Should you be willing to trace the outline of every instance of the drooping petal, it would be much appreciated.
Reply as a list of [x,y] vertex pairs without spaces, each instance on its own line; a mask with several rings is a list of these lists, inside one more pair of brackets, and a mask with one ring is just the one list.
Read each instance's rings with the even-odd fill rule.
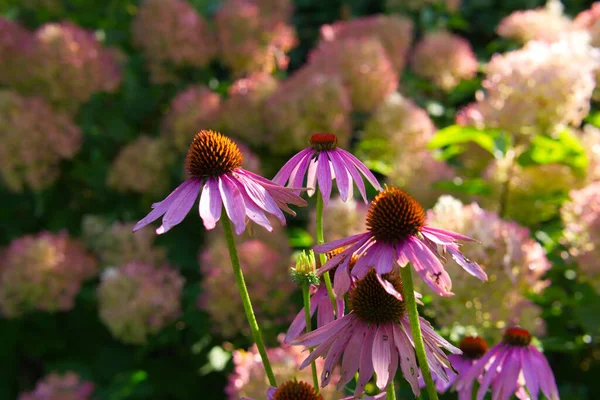
[[334,291],[337,298],[343,298],[345,294],[349,289],[351,285],[351,280],[350,275],[348,271],[348,263],[344,263],[338,267],[335,273],[334,282]]
[[502,369],[493,383],[493,393],[492,400],[509,400],[516,390],[518,377],[521,370],[520,355],[519,349],[513,349],[506,357],[502,365]]
[[277,390],[277,388],[273,387],[269,387],[269,388],[267,391],[267,400],[275,400],[275,394]]
[[457,390],[460,391],[464,389],[469,385],[472,385],[474,381],[478,379],[482,372],[485,368],[490,360],[503,350],[504,345],[501,343],[491,348],[482,358],[481,358],[464,374],[458,378],[456,385]]
[[310,161],[313,156],[313,152],[310,152],[303,157],[299,162],[297,166],[292,173],[289,178],[289,187],[299,188],[303,187],[304,179],[307,173],[308,166]]
[[428,337],[431,340],[438,346],[442,347],[454,354],[459,355],[463,353],[460,349],[456,347],[446,340],[441,336],[437,334],[431,325],[425,318],[419,317],[421,328],[423,335]]
[[470,274],[483,281],[487,281],[488,279],[487,275],[477,263],[470,260],[463,255],[458,248],[456,244],[451,246],[447,246],[447,251],[451,254],[454,261]]
[[376,178],[368,168],[359,160],[355,156],[348,152],[342,149],[338,149],[343,155],[353,163],[356,168],[360,171],[371,184],[374,188],[380,191],[383,189]]
[[[306,323],[305,314],[304,308],[303,307],[294,319],[289,328],[284,339],[284,344],[290,344],[291,341],[296,338],[304,331],[306,327]],[[326,298],[327,292],[323,288],[319,288],[315,294],[310,298],[310,312],[311,318],[317,309],[318,305],[320,301],[324,296],[324,294]]]
[[181,222],[189,212],[197,198],[201,185],[201,180],[194,180],[193,183],[185,187],[185,189],[180,191],[177,196],[170,205],[163,218],[161,226],[156,231],[157,234],[163,234],[170,230],[174,226]]
[[425,233],[426,232],[431,234],[444,241],[455,240],[471,242],[477,241],[476,240],[464,235],[451,231],[435,228],[430,226],[426,226],[421,229],[421,232]]
[[398,292],[391,283],[378,274],[376,274],[376,276],[379,282],[384,289],[387,293],[393,296],[400,301],[403,301],[403,297],[402,297],[401,293]]
[[324,204],[328,204],[330,199],[331,193],[332,184],[331,167],[327,152],[328,151],[321,151],[318,156],[317,169],[317,173],[318,187],[323,199]]
[[355,395],[362,394],[368,381],[370,380],[374,372],[372,356],[372,350],[376,328],[374,326],[366,327],[367,332],[361,350],[359,370],[359,378],[358,383],[355,389]]
[[312,196],[315,193],[317,176],[317,171],[318,163],[316,159],[311,159],[309,163],[307,175],[307,182],[306,187],[308,188],[307,192],[308,196]]
[[365,203],[369,203],[366,195],[366,189],[363,180],[358,171],[354,165],[351,161],[347,159],[344,153],[337,153],[342,159],[350,176],[353,180],[358,188],[359,192],[361,195]]
[[537,350],[534,346],[530,345],[528,348],[535,364],[541,389],[544,395],[551,400],[559,400],[559,395],[554,376],[549,364],[544,355]]
[[333,335],[328,337],[312,351],[308,357],[303,361],[299,367],[300,370],[304,369],[319,357],[323,357],[325,358],[332,345],[338,337],[337,335]]
[[358,234],[354,235],[344,238],[325,243],[314,247],[314,253],[321,254],[326,253],[339,248],[344,247],[357,242],[366,237],[370,237],[371,236],[370,232],[365,232]]
[[152,207],[153,210],[145,217],[134,225],[133,232],[134,232],[146,226],[154,221],[160,217],[167,212],[173,202],[179,197],[181,193],[187,190],[190,186],[199,185],[198,181],[194,178],[190,178],[185,181],[166,197],[163,201],[153,204]]
[[[346,349],[347,344],[352,336],[353,329],[345,329],[337,335],[337,339],[332,345],[326,357],[321,376],[321,387],[324,387],[328,385],[332,377],[332,372],[339,360],[342,355]],[[354,351],[353,349],[349,351]]]
[[202,190],[199,205],[199,214],[203,221],[205,228],[209,230],[214,228],[221,215],[222,209],[222,200],[218,188],[218,184],[215,178],[208,178]]
[[351,380],[352,380],[359,368],[362,349],[363,344],[368,331],[368,328],[363,324],[358,323],[356,328],[347,346],[352,351],[347,351],[344,353],[341,367],[341,377],[337,387],[339,391]]
[[291,343],[294,345],[303,345],[309,347],[320,344],[332,336],[339,332],[348,325],[353,324],[355,319],[354,315],[351,313],[343,317],[338,319],[327,325],[317,329],[298,338]]
[[238,179],[240,183],[240,191],[244,192],[256,205],[265,211],[276,216],[285,225],[285,217],[272,197],[263,186],[249,178],[248,178],[243,175],[239,175]]
[[329,296],[327,295],[327,291],[323,286],[323,291],[325,294],[320,297],[318,301],[317,327],[321,327],[325,326],[329,323],[333,322],[334,318],[334,311]]
[[389,343],[391,358],[388,368],[388,372],[389,380],[393,380],[396,375],[399,363],[399,354],[395,344],[394,338],[393,327],[394,324],[385,324],[384,326],[387,335],[389,339]]
[[408,238],[405,244],[405,253],[417,272],[428,285],[440,296],[450,296],[454,294],[451,291],[452,284],[449,276],[436,256],[419,240],[415,238]]
[[347,202],[352,183],[349,178],[350,178],[348,172],[342,159],[339,155],[336,150],[333,150],[328,152],[329,157],[335,174],[337,186],[340,193],[340,196],[343,202]]
[[477,400],[482,400],[485,396],[488,389],[498,374],[498,368],[502,363],[504,359],[510,351],[504,348],[500,351],[499,351],[484,375],[479,388],[477,392]]
[[528,391],[531,396],[532,400],[537,400],[539,395],[540,384],[535,366],[529,351],[529,348],[525,347],[520,349],[521,363],[526,386]]
[[234,181],[226,175],[219,176],[219,189],[225,210],[229,218],[232,222],[234,226],[236,234],[241,235],[245,229],[246,220],[245,222],[246,210],[243,197]]
[[[287,161],[284,165],[278,172],[272,180],[275,183],[283,186],[288,180],[292,174],[297,168],[300,164],[301,160],[308,155],[312,154],[315,150],[308,148],[302,150]],[[289,179],[291,184],[292,179]]]
[[414,350],[407,334],[401,326],[394,324],[393,326],[394,338],[394,342],[400,357],[400,363],[401,369],[405,378],[409,383],[415,396],[418,397],[420,394],[420,389],[418,381],[418,371]]
[[389,245],[381,244],[379,253],[377,258],[376,257],[374,266],[378,274],[383,274],[390,273],[393,269],[395,262],[395,255],[396,251],[394,247]]
[[385,388],[388,384],[390,379],[389,372],[389,365],[391,361],[391,354],[390,345],[393,341],[393,336],[390,337],[383,325],[378,325],[373,342],[373,367],[376,374],[376,385],[380,390]]

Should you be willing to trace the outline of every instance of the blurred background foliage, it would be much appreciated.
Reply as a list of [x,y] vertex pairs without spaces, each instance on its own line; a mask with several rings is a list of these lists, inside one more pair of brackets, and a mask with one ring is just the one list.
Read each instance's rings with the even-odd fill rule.
[[[289,156],[303,146],[312,130],[334,130],[384,181],[405,187],[430,208],[442,193],[456,197],[433,208],[429,217],[450,228],[452,215],[461,221],[454,230],[469,232],[487,246],[482,262],[490,272],[508,258],[524,270],[539,265],[533,277],[522,271],[511,276],[512,285],[524,285],[515,304],[492,282],[481,288],[465,285],[463,297],[446,305],[426,294],[425,314],[454,341],[475,325],[493,341],[510,320],[512,309],[530,308],[539,338],[555,372],[563,399],[598,399],[600,303],[598,296],[599,268],[577,266],[577,256],[599,242],[579,221],[600,212],[600,205],[581,210],[598,199],[582,189],[598,180],[594,171],[599,143],[600,113],[594,100],[589,113],[575,103],[577,117],[566,116],[569,105],[536,118],[528,132],[518,132],[468,113],[468,104],[485,102],[478,93],[486,81],[485,65],[494,54],[520,49],[526,40],[496,31],[501,21],[515,11],[545,6],[541,0],[398,1],[341,1],[295,0],[292,5],[282,0],[179,0],[142,2],[131,0],[0,0],[3,19],[0,28],[0,134],[3,171],[0,244],[4,249],[0,261],[0,302],[4,302],[0,323],[0,399],[12,399],[35,388],[49,374],[74,393],[72,399],[132,399],[218,399],[251,393],[240,389],[256,372],[244,351],[249,341],[232,286],[220,233],[204,231],[197,216],[191,216],[169,234],[155,238],[151,229],[130,236],[131,225],[181,181],[186,144],[199,128],[221,129],[245,146],[247,167],[272,177]],[[255,228],[253,236],[240,238],[242,260],[270,347],[278,347],[277,333],[284,332],[302,302],[286,275],[293,251],[313,245],[310,207],[288,221],[287,235],[267,235]],[[404,18],[389,29],[390,48],[375,41],[349,42],[351,47],[327,47],[323,26],[377,14]],[[360,229],[365,210],[357,203],[348,208],[332,205],[325,239],[335,239]],[[539,105],[524,100],[507,114],[540,107],[561,91],[538,95]],[[592,5],[585,0],[565,1],[564,15],[574,17]],[[575,70],[586,71],[586,62],[548,60],[548,71],[558,71],[570,62]],[[283,374],[293,374],[293,355],[277,354]],[[369,27],[356,26],[339,35],[370,37]],[[65,301],[54,306],[55,296],[44,291],[56,284]],[[64,49],[38,46],[61,36]],[[441,30],[463,38],[435,36],[428,47],[424,39]],[[438,76],[441,67],[457,61],[450,77]],[[566,206],[572,189],[581,189],[573,207]],[[75,25],[56,32],[52,24],[63,20]],[[581,237],[582,229],[591,236],[578,248],[574,236]],[[431,57],[446,47],[452,49],[447,59]],[[570,76],[559,82],[563,85],[584,85]],[[61,279],[41,272],[50,263]],[[526,243],[531,250],[514,251],[515,242]],[[35,41],[18,29],[37,34]],[[474,200],[489,212],[469,205]],[[11,279],[15,267],[24,273]],[[361,65],[374,73],[365,75]]]

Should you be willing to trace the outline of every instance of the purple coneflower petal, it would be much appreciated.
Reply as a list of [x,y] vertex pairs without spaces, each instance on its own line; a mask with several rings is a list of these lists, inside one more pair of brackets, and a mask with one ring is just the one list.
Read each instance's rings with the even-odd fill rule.
[[535,367],[528,347],[520,348],[521,363],[526,386],[533,400],[537,400],[539,395],[540,383],[538,378],[537,371]]
[[346,348],[348,342],[352,336],[353,329],[346,328],[341,332],[337,335],[337,339],[332,345],[327,354],[321,376],[321,387],[324,387],[328,385],[331,379],[332,375],[332,371],[336,366],[338,361]]
[[427,232],[436,236],[442,240],[448,241],[451,239],[461,241],[474,242],[475,240],[467,236],[454,232],[441,229],[428,226],[426,226],[421,229],[422,232]]
[[407,245],[405,240],[404,242],[396,244],[396,263],[401,267],[405,267],[409,262],[409,260],[406,254],[406,249]]
[[492,400],[509,400],[517,388],[517,384],[519,373],[521,369],[520,356],[518,349],[512,349],[507,355],[504,361],[503,361],[501,370],[497,377],[493,383],[493,391]]
[[289,178],[291,184],[292,179],[290,179],[291,175],[296,171],[297,172],[302,160],[306,157],[315,151],[309,148],[308,148],[302,150],[287,161],[284,165],[278,172],[272,180],[275,183],[283,186]]
[[153,204],[152,207],[153,210],[145,217],[143,219],[136,223],[133,229],[134,232],[146,226],[154,221],[160,217],[167,212],[173,202],[179,197],[182,192],[187,190],[191,186],[200,185],[196,179],[190,178],[185,181],[166,197],[163,201]]
[[318,307],[317,326],[320,327],[327,325],[335,320],[334,316],[334,312],[332,304],[325,288],[320,292],[323,293],[318,300]]
[[300,370],[304,369],[314,361],[320,356],[325,357],[333,344],[338,337],[335,335],[331,335],[314,349],[307,358],[303,361],[299,367]]
[[388,373],[389,381],[392,381],[396,375],[399,363],[399,354],[395,344],[394,337],[393,328],[392,324],[385,324],[384,327],[386,334],[389,339],[389,344],[391,356],[391,360],[388,367]]
[[242,195],[237,186],[230,177],[226,175],[219,176],[219,189],[225,210],[229,218],[232,222],[234,226],[236,234],[241,235],[245,229],[246,222],[245,219],[246,214],[245,209],[245,204]]
[[510,353],[506,348],[502,348],[502,350],[498,351],[495,358],[486,372],[481,382],[481,384],[477,393],[477,400],[483,400],[490,386],[498,374],[498,368],[502,363],[505,357]]
[[360,393],[362,394],[368,381],[370,380],[374,372],[372,356],[372,351],[375,334],[375,326],[371,325],[373,326],[366,327],[367,333],[365,337],[361,351],[359,370],[359,378],[358,383],[355,389],[355,394]]
[[314,194],[316,189],[317,173],[318,162],[317,159],[311,159],[309,163],[307,175],[307,182],[306,187],[308,188],[307,193],[310,197]]
[[325,243],[314,247],[314,252],[318,254],[326,253],[339,248],[347,246],[354,243],[358,242],[367,237],[369,237],[372,235],[368,232],[366,232],[344,238]]
[[252,201],[252,200],[247,194],[243,186],[239,185],[238,188],[243,197],[245,208],[245,213],[248,218],[259,225],[265,228],[267,231],[272,232],[273,228],[269,220],[262,209]]
[[385,325],[378,325],[374,338],[372,351],[373,367],[376,374],[376,384],[379,389],[385,388],[389,382],[390,378],[389,373],[389,367],[391,360],[391,343],[393,343],[393,336],[389,336],[384,326]]
[[489,361],[498,353],[503,349],[503,345],[500,344],[493,347],[481,358],[464,374],[461,377],[460,375],[455,388],[459,391],[465,389],[468,385],[472,385],[475,380],[478,379],[482,372],[485,368]]
[[363,180],[354,164],[347,158],[345,152],[339,152],[338,154],[343,161],[346,168],[350,176],[354,181],[365,203],[369,203],[366,195],[366,189]]
[[310,347],[320,344],[324,341],[331,336],[335,336],[335,334],[339,332],[349,324],[351,324],[354,320],[354,314],[347,314],[347,315],[323,327],[317,329],[297,339],[292,342],[293,345],[302,345]]
[[200,199],[199,206],[199,214],[203,221],[203,223],[206,229],[213,229],[216,225],[216,223],[220,218],[222,210],[222,202],[218,188],[218,184],[216,178],[208,178],[203,188]]
[[240,174],[239,179],[241,184],[240,191],[242,191],[259,207],[267,212],[276,216],[282,224],[285,224],[285,216],[265,187],[248,178]]
[[549,399],[554,400],[558,400],[559,396],[558,391],[553,373],[545,357],[534,346],[530,345],[528,348],[534,362],[543,394]]
[[292,187],[297,188],[303,187],[304,178],[306,176],[309,163],[313,155],[313,152],[308,152],[299,162],[297,166],[294,170],[290,176],[288,185]]
[[275,394],[277,390],[278,389],[274,387],[270,387],[267,391],[267,400],[275,400]]
[[332,184],[331,167],[327,151],[321,151],[318,157],[317,170],[317,177],[319,190],[321,193],[325,205],[329,204],[331,193]]
[[364,164],[353,155],[345,150],[339,149],[339,150],[345,157],[351,161],[354,165],[365,177],[372,185],[376,189],[380,191],[383,190],[381,186],[374,175],[372,173]]
[[409,383],[412,389],[414,395],[418,397],[420,393],[420,388],[418,382],[418,370],[414,350],[411,344],[409,337],[404,328],[396,324],[392,325],[394,336],[394,342],[400,357],[400,363],[401,369],[405,378]]
[[352,380],[359,368],[360,362],[360,357],[362,350],[363,343],[368,332],[368,328],[362,323],[358,323],[353,335],[348,343],[347,347],[352,350],[344,353],[341,368],[341,376],[337,387],[340,391],[346,384]]
[[162,225],[156,230],[157,235],[163,234],[170,230],[174,226],[181,222],[189,212],[197,198],[202,183],[198,180],[194,180],[193,183],[187,186],[178,193],[177,197],[173,200],[165,214],[162,221]]
[[487,281],[488,279],[487,275],[477,263],[470,260],[465,257],[460,251],[457,244],[447,246],[447,249],[456,263],[459,265],[466,271],[473,276],[483,281]]
[[341,299],[351,286],[351,279],[350,275],[348,271],[348,263],[344,262],[343,264],[339,266],[335,273],[334,282],[334,290],[336,297]]
[[384,279],[381,275],[377,274],[376,275],[376,276],[379,282],[385,291],[389,294],[393,296],[400,301],[404,301],[402,296],[394,287],[390,282]]
[[423,334],[430,338],[436,345],[444,348],[450,352],[456,355],[462,354],[461,350],[453,345],[435,332],[435,331],[431,325],[428,321],[420,317],[421,324],[421,328],[423,332]]
[[449,276],[436,256],[419,240],[413,237],[409,237],[405,243],[405,253],[417,272],[428,285],[440,296],[450,296],[454,294],[451,291],[452,284]]
[[337,185],[342,201],[346,202],[348,200],[350,191],[351,191],[352,183],[347,170],[343,161],[336,150],[328,152],[328,153],[335,175]]

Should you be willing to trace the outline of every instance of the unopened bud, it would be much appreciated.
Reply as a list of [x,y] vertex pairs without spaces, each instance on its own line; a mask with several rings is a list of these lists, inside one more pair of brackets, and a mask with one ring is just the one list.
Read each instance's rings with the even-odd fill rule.
[[291,275],[294,282],[300,286],[303,286],[313,284],[317,285],[320,281],[316,273],[316,263],[314,253],[311,249],[308,253],[304,251],[299,254],[296,262],[296,266],[291,269]]

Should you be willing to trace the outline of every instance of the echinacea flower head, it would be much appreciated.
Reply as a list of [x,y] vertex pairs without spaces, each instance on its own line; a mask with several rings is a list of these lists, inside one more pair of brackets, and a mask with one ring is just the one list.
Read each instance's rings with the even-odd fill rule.
[[[294,380],[290,380],[283,383],[276,387],[270,387],[267,391],[267,400],[323,400],[322,395],[318,394],[314,387],[306,382]],[[244,398],[241,400],[250,400],[252,399]]]
[[403,190],[390,186],[379,193],[372,202],[367,215],[367,232],[320,245],[315,248],[315,253],[325,253],[346,246],[347,248],[327,262],[318,272],[321,274],[336,267],[334,291],[341,297],[351,286],[349,264],[353,255],[358,258],[351,272],[352,276],[358,279],[363,279],[371,267],[375,268],[377,277],[383,286],[400,299],[400,294],[382,276],[393,272],[396,264],[403,268],[410,262],[421,277],[439,296],[451,296],[452,282],[443,264],[446,260],[445,254],[449,253],[456,263],[472,275],[482,280],[487,280],[487,276],[477,263],[470,261],[461,253],[457,240],[472,241],[469,237],[453,232],[427,226],[425,210],[415,199]]
[[[435,374],[432,377],[435,383],[437,392],[443,393],[449,390],[457,380],[457,378],[466,374],[469,370],[488,350],[487,342],[481,337],[477,336],[464,336],[459,345],[462,354],[451,354],[447,356],[451,364],[451,368],[445,368],[448,375],[448,381],[441,379]],[[458,400],[471,400],[472,385],[467,385],[462,390],[458,392]],[[421,388],[425,387],[424,379],[420,376],[419,381]]]
[[244,232],[246,224],[246,217],[270,231],[274,228],[265,214],[273,214],[285,225],[285,218],[281,210],[294,214],[287,204],[303,206],[307,203],[294,193],[292,189],[281,187],[266,179],[242,168],[243,156],[237,145],[230,139],[220,133],[208,130],[202,130],[194,137],[186,157],[186,168],[190,177],[162,201],[153,205],[153,210],[134,226],[134,231],[139,230],[164,215],[162,225],[156,230],[157,234],[163,234],[182,221],[194,204],[201,190],[199,213],[206,229],[213,229],[220,218],[223,208],[232,222],[238,235]]
[[[354,282],[348,294],[349,305],[352,311],[348,314],[326,325],[295,340],[292,344],[310,347],[317,346],[299,368],[303,369],[320,356],[326,359],[321,377],[321,386],[325,386],[330,382],[332,371],[341,359],[341,378],[338,384],[338,388],[344,387],[359,371],[359,378],[354,395],[358,396],[363,393],[367,382],[376,374],[376,385],[381,389],[385,388],[394,377],[399,367],[417,397],[420,392],[418,381],[419,371],[417,367],[410,324],[405,304],[380,284],[380,279],[372,268],[364,277]],[[421,331],[425,345],[427,361],[432,371],[447,382],[448,378],[445,367],[450,369],[450,363],[440,347],[444,348],[453,353],[460,354],[460,350],[435,333],[430,324],[420,317]],[[384,276],[389,286],[393,286],[395,291],[402,292],[402,281],[396,272]]]
[[301,188],[304,181],[304,177],[308,176],[306,185],[309,189],[308,194],[312,195],[316,189],[316,183],[325,204],[329,202],[332,190],[332,182],[335,178],[342,201],[346,201],[352,197],[354,182],[366,203],[367,199],[365,187],[361,174],[378,190],[382,189],[375,177],[365,165],[353,155],[337,146],[338,140],[335,134],[328,133],[314,133],[310,139],[310,147],[301,151],[290,159],[280,170],[273,179],[274,183],[283,184],[287,183],[293,188]]
[[458,378],[457,391],[471,386],[481,374],[480,385],[477,394],[477,400],[482,400],[491,384],[494,399],[507,400],[514,394],[526,388],[532,399],[537,399],[540,391],[550,400],[559,400],[559,395],[554,376],[549,364],[543,354],[531,343],[532,337],[528,331],[519,327],[511,327],[505,331],[502,342],[492,348],[464,375]]

